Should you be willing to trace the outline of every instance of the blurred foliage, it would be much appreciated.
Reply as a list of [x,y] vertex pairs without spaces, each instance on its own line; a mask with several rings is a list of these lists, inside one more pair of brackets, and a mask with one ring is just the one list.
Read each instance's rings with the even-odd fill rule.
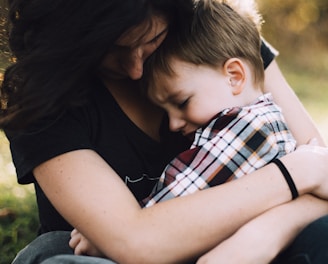
[[277,47],[283,56],[298,57],[298,61],[305,64],[308,62],[308,58],[322,52],[327,53],[328,49],[328,0],[275,0],[258,0],[257,2],[261,13],[265,21],[262,30],[264,36],[273,46]]
[[262,29],[262,33],[265,39],[279,51],[279,55],[277,60],[287,80],[293,88],[317,124],[324,138],[328,141],[328,61],[328,0],[257,0],[260,12],[263,16],[264,22]]
[[0,0],[0,72],[3,72],[5,67],[10,63],[10,50],[8,46],[8,27],[7,22],[6,24],[8,13],[7,15],[8,9],[5,0]]
[[286,0],[282,1],[264,0],[258,0],[258,4],[265,21],[270,21],[264,24],[263,33],[267,36],[272,36],[272,42],[278,43],[283,46],[287,47],[288,50],[296,50],[308,49],[310,44],[311,47],[318,47],[327,49],[328,29],[328,0]]

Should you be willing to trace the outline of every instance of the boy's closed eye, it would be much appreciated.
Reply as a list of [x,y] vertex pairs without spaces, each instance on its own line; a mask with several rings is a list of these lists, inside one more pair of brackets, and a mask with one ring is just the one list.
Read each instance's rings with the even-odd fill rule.
[[176,104],[178,108],[178,109],[182,109],[186,108],[189,102],[189,98],[188,98],[184,100],[183,100]]

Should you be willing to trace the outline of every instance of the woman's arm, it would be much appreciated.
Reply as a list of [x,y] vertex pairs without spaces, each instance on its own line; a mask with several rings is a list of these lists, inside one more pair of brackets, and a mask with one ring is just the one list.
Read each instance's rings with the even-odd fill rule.
[[296,236],[299,232],[309,224],[320,217],[328,214],[328,205],[327,201],[320,200],[310,195],[305,195],[295,200],[272,209],[252,220],[239,229],[236,233],[200,258],[197,263],[202,264],[219,263],[240,264],[238,263],[249,264],[266,264],[271,262]]
[[275,101],[282,109],[288,125],[294,136],[299,145],[306,144],[313,138],[317,138],[320,145],[324,146],[325,144],[324,140],[320,134],[317,128],[312,119],[300,101],[295,93],[289,85],[284,77],[281,72],[278,66],[276,61],[272,61],[265,71],[265,92],[271,92],[273,96]]
[[[107,256],[120,263],[160,263],[177,262],[198,256],[206,252],[224,239],[230,236],[240,227],[268,209],[284,203],[291,199],[290,191],[283,177],[275,165],[269,165],[243,178],[187,196],[160,203],[146,209],[141,209],[138,203],[123,182],[100,156],[91,150],[78,150],[61,155],[38,166],[34,172],[36,178],[49,199],[60,213],[101,251]],[[294,178],[300,194],[313,192],[328,199],[328,182],[324,182],[328,161],[328,152],[325,148],[315,147],[307,147],[285,156],[282,160]],[[311,174],[316,177],[306,177]]]

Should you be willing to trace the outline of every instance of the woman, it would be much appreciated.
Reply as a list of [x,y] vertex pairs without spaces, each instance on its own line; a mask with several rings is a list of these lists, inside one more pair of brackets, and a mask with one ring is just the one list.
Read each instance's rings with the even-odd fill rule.
[[[19,182],[35,184],[41,223],[41,233],[59,230],[71,230],[73,225],[108,257],[119,263],[152,263],[159,262],[172,263],[196,259],[258,215],[273,207],[289,202],[291,198],[289,189],[280,172],[274,165],[270,165],[240,180],[184,197],[156,205],[147,209],[141,209],[137,201],[148,195],[166,163],[179,152],[187,147],[189,143],[179,135],[168,132],[163,111],[154,106],[143,95],[136,81],[142,76],[143,62],[160,44],[168,33],[181,23],[177,19],[186,17],[192,8],[192,1],[163,0],[97,1],[37,0],[33,1],[11,0],[10,12],[13,25],[10,44],[18,62],[7,70],[1,92],[2,107],[0,124],[5,130],[10,142]],[[284,109],[291,129],[299,142],[303,144],[311,138],[320,136],[297,99],[284,80],[269,49],[263,45],[263,52],[266,63],[266,89],[272,92],[278,102]],[[328,182],[324,181],[328,156],[326,148],[308,147],[286,156],[282,160],[291,173],[300,194],[312,193],[324,199],[328,198]],[[59,253],[68,253],[67,248],[53,247],[55,242],[68,240],[64,233],[48,233],[42,236],[19,257],[16,262],[30,263],[26,256],[36,255],[31,251],[38,249],[38,261]],[[294,237],[298,231],[293,226],[305,225],[328,212],[327,202],[305,195],[301,201],[311,199],[313,211],[306,223],[300,223],[297,213],[285,222],[286,229],[290,228]],[[71,262],[82,263],[79,257],[70,256]],[[230,201],[218,208],[217,200]],[[295,212],[303,212],[298,202],[294,208]],[[299,123],[310,128],[301,133]],[[103,260],[87,259],[87,263]],[[298,115],[297,123],[293,118],[296,111]],[[58,263],[65,263],[62,258]]]

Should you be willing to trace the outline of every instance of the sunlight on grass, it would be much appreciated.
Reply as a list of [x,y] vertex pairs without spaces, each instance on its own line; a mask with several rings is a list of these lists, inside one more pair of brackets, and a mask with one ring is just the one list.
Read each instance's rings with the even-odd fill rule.
[[0,257],[0,264],[6,264],[11,263],[17,252],[21,249],[36,236],[38,227],[38,219],[33,185],[18,185],[16,178],[14,165],[11,160],[8,141],[3,133],[0,131]]

